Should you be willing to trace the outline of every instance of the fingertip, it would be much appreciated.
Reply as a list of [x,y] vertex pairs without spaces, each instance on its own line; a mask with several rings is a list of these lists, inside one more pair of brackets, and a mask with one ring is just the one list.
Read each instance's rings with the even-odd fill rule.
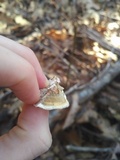
[[[23,64],[20,69],[21,69],[20,75],[18,72],[14,77],[14,84],[9,87],[13,90],[13,91],[17,97],[25,103],[29,104],[33,104],[37,102],[39,100],[40,96],[39,86],[36,75],[34,68],[28,63],[27,62],[23,63]],[[15,77],[16,75],[16,79]]]

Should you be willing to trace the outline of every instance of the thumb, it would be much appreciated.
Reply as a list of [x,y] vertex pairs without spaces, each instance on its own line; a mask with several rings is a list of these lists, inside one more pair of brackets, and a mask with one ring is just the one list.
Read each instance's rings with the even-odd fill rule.
[[0,159],[4,160],[8,159],[8,155],[11,160],[28,160],[33,159],[48,150],[51,144],[51,135],[49,130],[48,119],[48,111],[42,110],[44,109],[37,108],[31,105],[32,106],[24,105],[23,108],[23,110],[19,116],[17,126],[16,126],[8,133],[4,135],[0,138]]

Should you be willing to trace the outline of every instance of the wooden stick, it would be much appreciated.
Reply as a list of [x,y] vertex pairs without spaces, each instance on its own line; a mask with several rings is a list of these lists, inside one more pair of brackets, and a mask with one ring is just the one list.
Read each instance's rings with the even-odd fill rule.
[[71,145],[67,145],[66,148],[68,151],[72,151],[73,153],[73,151],[80,152],[111,152],[112,153],[113,152],[113,148],[107,147],[108,148],[104,148],[90,147],[83,147]]
[[80,104],[88,100],[98,92],[105,86],[109,84],[120,72],[120,60],[118,61],[114,64],[111,64],[111,65],[104,75],[103,75],[99,77],[98,75],[98,79],[95,81],[87,85],[84,89],[84,90],[78,92],[79,96],[79,102]]

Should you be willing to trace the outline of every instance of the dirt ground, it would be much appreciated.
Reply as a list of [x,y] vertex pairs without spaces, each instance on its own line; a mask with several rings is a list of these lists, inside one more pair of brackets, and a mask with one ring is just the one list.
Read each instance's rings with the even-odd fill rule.
[[[0,0],[0,34],[12,39],[31,48],[35,53],[48,79],[56,75],[60,78],[61,84],[65,89],[66,94],[70,104],[69,108],[61,110],[51,110],[49,119],[51,131],[53,138],[53,142],[52,146],[48,152],[37,158],[35,160],[120,160],[120,68],[120,4],[119,0],[105,0],[107,1],[99,0],[49,0],[51,1],[43,0],[30,1],[28,0]],[[16,98],[9,88],[0,88],[0,135],[4,134],[14,126],[22,109],[22,102]]]

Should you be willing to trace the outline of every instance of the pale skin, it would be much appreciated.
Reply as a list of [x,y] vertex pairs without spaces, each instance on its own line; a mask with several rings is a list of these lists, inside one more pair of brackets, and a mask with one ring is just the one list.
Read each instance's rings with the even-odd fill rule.
[[9,87],[15,94],[18,98],[24,102],[23,108],[21,113],[18,119],[17,125],[6,134],[0,137],[0,160],[8,160],[6,159],[14,160],[32,160],[36,157],[47,151],[51,145],[51,135],[49,130],[48,115],[48,111],[38,108],[34,107],[33,103],[35,103],[39,100],[40,94],[39,88],[44,88],[47,84],[47,80],[35,55],[32,50],[16,42],[2,36],[0,36],[0,87]]

